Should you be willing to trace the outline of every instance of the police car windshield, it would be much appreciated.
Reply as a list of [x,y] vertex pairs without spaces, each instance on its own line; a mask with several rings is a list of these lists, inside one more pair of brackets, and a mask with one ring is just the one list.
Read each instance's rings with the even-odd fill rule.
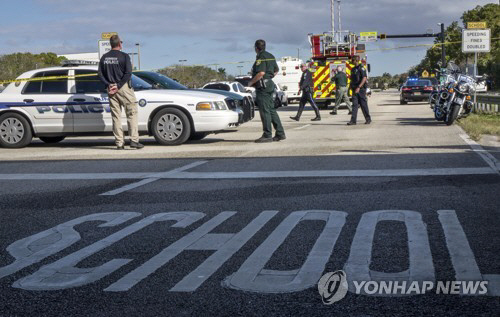
[[163,86],[169,87],[166,89],[172,89],[183,90],[188,89],[187,87],[168,77],[164,75],[156,73],[153,73],[152,76],[155,77],[156,80],[159,81],[165,85]]
[[131,80],[132,86],[134,90],[146,90],[154,88],[151,85],[138,77],[134,75],[132,75]]
[[250,83],[251,78],[236,78],[235,80],[240,83],[245,87],[248,87],[249,81]]
[[229,85],[225,84],[218,83],[216,84],[209,84],[202,88],[205,89],[213,89],[226,91],[230,91],[230,89]]

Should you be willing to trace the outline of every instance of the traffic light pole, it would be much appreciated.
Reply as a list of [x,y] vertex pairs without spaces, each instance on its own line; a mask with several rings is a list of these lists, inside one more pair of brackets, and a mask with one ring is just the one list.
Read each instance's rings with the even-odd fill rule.
[[443,68],[446,67],[446,60],[445,43],[445,36],[444,27],[444,23],[441,23],[441,43],[441,51],[442,66]]
[[379,39],[404,38],[427,38],[431,37],[436,38],[440,37],[441,41],[441,68],[445,68],[446,66],[446,61],[445,40],[445,36],[444,23],[439,23],[441,28],[441,32],[439,33],[414,34],[403,34],[395,35],[381,34],[376,37]]

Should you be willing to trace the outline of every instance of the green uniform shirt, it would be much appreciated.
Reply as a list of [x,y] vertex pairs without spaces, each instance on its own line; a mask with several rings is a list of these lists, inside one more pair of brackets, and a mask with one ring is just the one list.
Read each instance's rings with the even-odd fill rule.
[[347,85],[347,75],[343,72],[339,72],[335,75],[334,80],[337,88],[338,87],[346,87]]
[[276,60],[274,56],[265,50],[258,53],[256,61],[252,68],[252,76],[254,76],[260,72],[265,72],[264,79],[271,79],[274,77],[274,73],[279,70]]

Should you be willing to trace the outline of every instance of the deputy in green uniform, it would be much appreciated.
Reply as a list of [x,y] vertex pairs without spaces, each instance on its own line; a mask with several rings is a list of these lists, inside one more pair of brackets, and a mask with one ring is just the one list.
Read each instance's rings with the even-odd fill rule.
[[[259,108],[259,111],[263,127],[263,136],[254,141],[257,143],[261,143],[285,140],[286,138],[284,130],[279,117],[274,106],[273,97],[273,93],[275,89],[274,83],[271,79],[276,75],[279,69],[274,56],[265,50],[266,46],[266,42],[262,39],[255,41],[255,51],[257,54],[256,61],[252,68],[252,79],[249,83],[249,86],[256,86],[256,102]],[[272,135],[272,126],[276,131],[274,138]]]

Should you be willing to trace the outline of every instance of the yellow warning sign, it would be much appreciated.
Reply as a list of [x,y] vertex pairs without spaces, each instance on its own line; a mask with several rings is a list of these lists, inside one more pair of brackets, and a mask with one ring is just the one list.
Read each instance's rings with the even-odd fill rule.
[[487,28],[487,26],[486,22],[467,22],[467,29],[483,29]]
[[117,32],[103,32],[101,36],[102,40],[107,40],[111,38],[111,36],[116,35],[117,35]]
[[422,77],[428,77],[429,75],[428,71],[424,70],[422,73]]

